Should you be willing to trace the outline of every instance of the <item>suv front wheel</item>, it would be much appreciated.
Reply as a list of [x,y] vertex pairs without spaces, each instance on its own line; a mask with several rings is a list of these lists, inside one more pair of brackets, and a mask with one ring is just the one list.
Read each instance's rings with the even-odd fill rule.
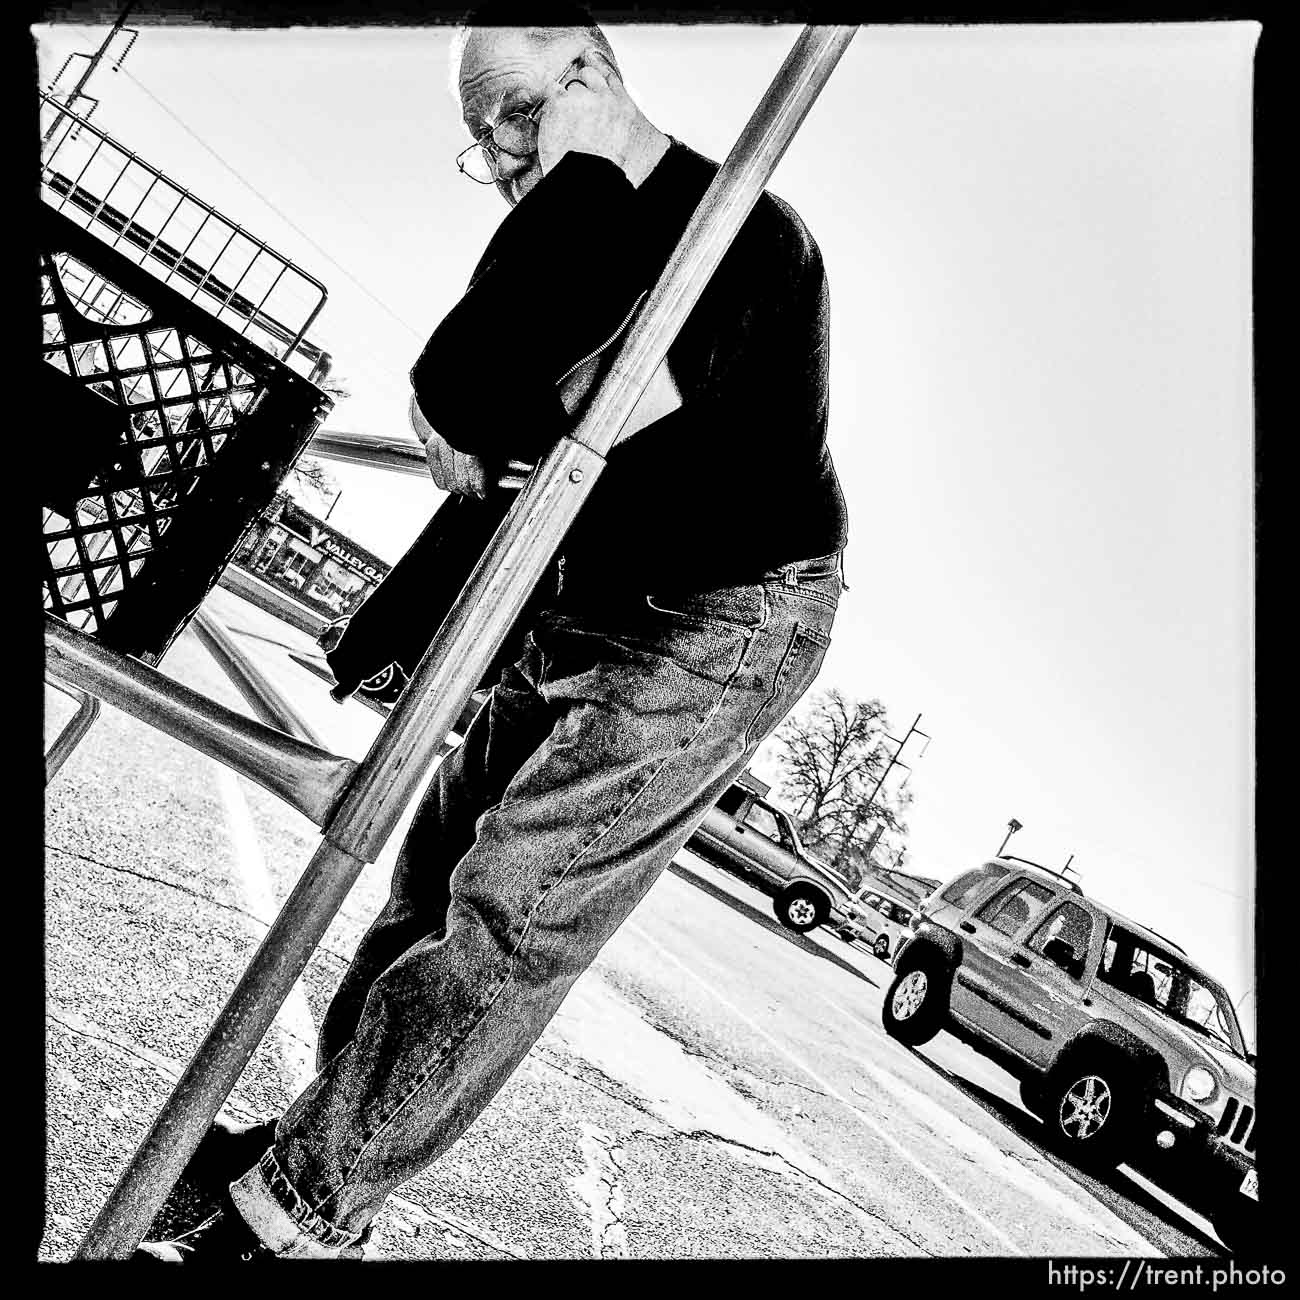
[[911,1046],[919,1046],[931,1040],[943,1026],[947,1008],[947,981],[936,967],[927,962],[915,964],[897,975],[886,994],[882,1009],[883,1026],[889,1035]]
[[1209,1216],[1217,1234],[1232,1255],[1258,1253],[1262,1243],[1261,1221],[1257,1204],[1244,1196],[1238,1194],[1220,1203]]
[[1074,1163],[1082,1167],[1110,1168],[1122,1161],[1126,1134],[1131,1130],[1139,1108],[1140,1091],[1131,1071],[1116,1057],[1101,1056],[1092,1058],[1079,1057],[1060,1063],[1048,1077],[1041,1094],[1043,1106],[1039,1112],[1045,1120],[1051,1144]]
[[813,929],[824,921],[829,913],[829,909],[823,896],[807,885],[792,885],[774,900],[774,909],[777,919],[790,930],[801,934]]

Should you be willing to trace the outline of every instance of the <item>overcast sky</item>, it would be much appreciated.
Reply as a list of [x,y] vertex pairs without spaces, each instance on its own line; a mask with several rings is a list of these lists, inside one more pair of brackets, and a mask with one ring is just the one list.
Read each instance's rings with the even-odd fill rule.
[[[918,714],[932,744],[911,743],[911,869],[944,878],[998,849],[1011,816],[1025,824],[1009,851],[1058,867],[1073,854],[1084,888],[1178,940],[1242,998],[1252,986],[1253,859],[1251,185],[1251,84],[1255,23],[1172,25],[862,28],[770,184],[802,214],[825,255],[832,295],[831,445],[850,506],[849,590],[818,686],[883,700],[899,737]],[[494,191],[459,178],[451,161],[466,141],[445,77],[448,29],[231,31],[144,27],[120,72],[104,71],[93,85],[98,125],[328,284],[330,301],[311,336],[335,356],[335,375],[351,392],[327,422],[338,429],[405,435],[406,372],[430,330],[455,300],[504,207]],[[720,161],[794,40],[795,27],[617,27],[612,34],[630,89],[656,125]],[[432,484],[331,464],[344,492],[330,521],[393,561],[440,499]],[[42,85],[73,51],[93,51],[105,29],[39,26]]]

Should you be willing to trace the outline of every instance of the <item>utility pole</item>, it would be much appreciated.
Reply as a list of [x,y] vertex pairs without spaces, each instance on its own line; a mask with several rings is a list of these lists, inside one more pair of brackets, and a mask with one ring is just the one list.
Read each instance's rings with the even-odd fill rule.
[[866,802],[868,808],[880,790],[886,777],[896,764],[907,741],[914,734],[924,736],[927,742],[918,757],[923,756],[931,738],[927,734],[918,731],[919,722],[922,715],[918,713],[917,718],[901,741],[891,736],[884,737],[898,746],[874,787]]
[[[87,65],[75,85],[63,101],[63,106],[42,139],[42,145],[47,145],[60,124],[79,98],[88,97],[84,95],[85,88],[116,37],[123,29],[126,19],[135,1],[128,0],[111,30],[95,53],[88,58]],[[114,68],[119,67],[138,34],[132,29],[128,44],[114,64]],[[70,55],[54,79],[49,93],[53,94],[53,87],[73,59],[87,55]]]
[[910,766],[906,764],[899,764],[899,757],[908,739],[914,734],[924,736],[926,743],[918,757],[923,756],[932,737],[917,730],[922,715],[918,713],[916,719],[901,741],[888,735],[884,739],[891,741],[898,747],[873,788],[871,793],[860,807],[853,826],[848,836],[844,840],[833,864],[837,866],[846,854],[848,847],[862,822],[869,814],[870,809],[886,778],[895,765],[906,767],[910,773]]

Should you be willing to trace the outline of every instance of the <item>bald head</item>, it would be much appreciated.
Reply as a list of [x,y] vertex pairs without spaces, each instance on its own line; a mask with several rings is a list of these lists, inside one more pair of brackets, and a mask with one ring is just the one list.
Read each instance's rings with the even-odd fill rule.
[[472,14],[467,22],[457,29],[452,39],[449,56],[449,91],[459,104],[461,100],[462,67],[471,44],[481,45],[483,36],[509,31],[543,55],[560,47],[595,48],[619,68],[612,47],[602,29],[593,23],[552,26],[523,26],[511,27],[478,21]]

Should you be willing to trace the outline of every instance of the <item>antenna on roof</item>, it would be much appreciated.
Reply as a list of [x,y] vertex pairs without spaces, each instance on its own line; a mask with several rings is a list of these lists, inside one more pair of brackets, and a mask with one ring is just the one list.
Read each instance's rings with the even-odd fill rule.
[[[1075,855],[1071,854],[1066,863],[1062,869],[1062,875],[1071,872],[1072,869],[1071,864]],[[1078,875],[1077,869],[1073,869],[1076,876]]]

